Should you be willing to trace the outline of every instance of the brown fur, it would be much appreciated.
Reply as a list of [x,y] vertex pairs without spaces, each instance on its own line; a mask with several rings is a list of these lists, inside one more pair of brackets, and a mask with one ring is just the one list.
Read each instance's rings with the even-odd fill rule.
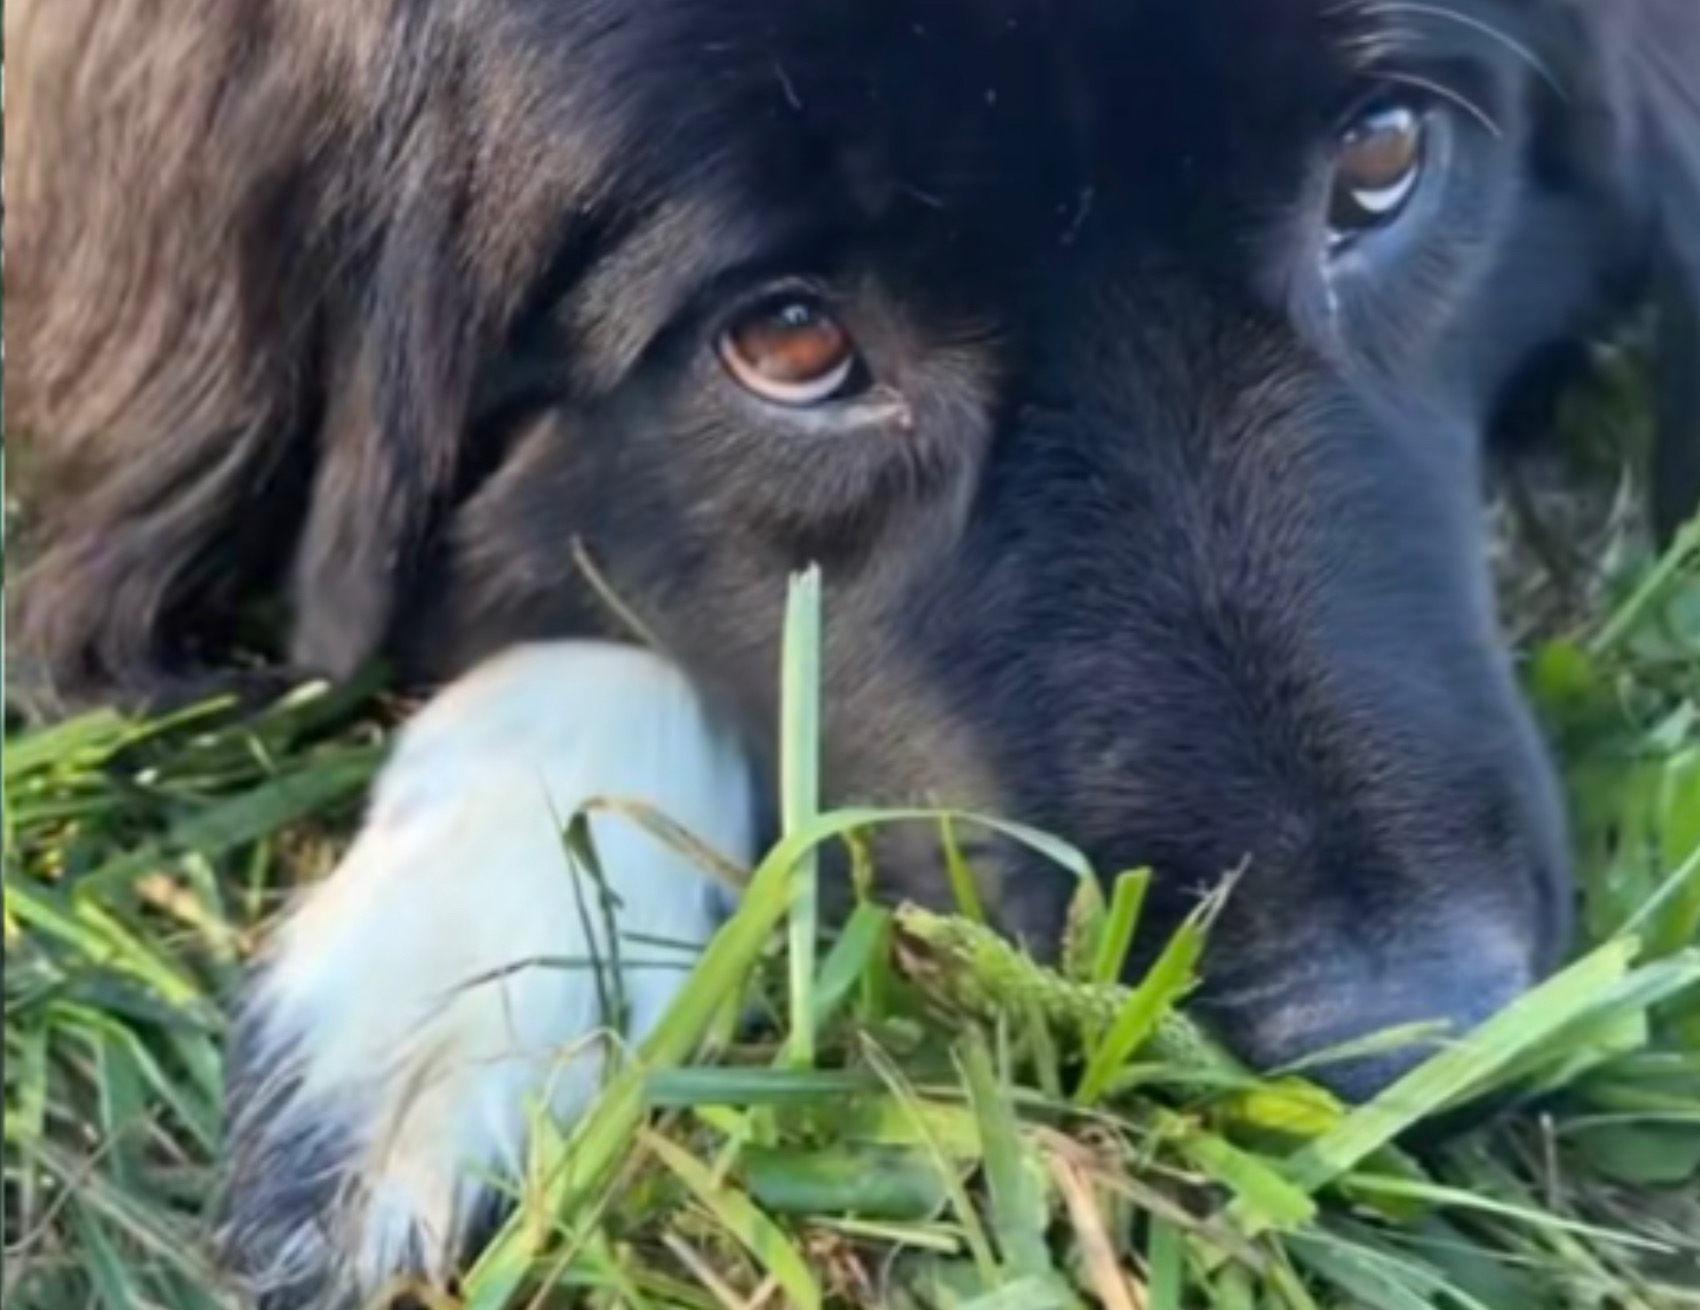
[[[475,356],[498,338],[539,270],[565,189],[540,141],[527,149],[526,70],[510,56],[483,59],[497,39],[457,29],[487,24],[476,4],[431,22],[438,39],[420,47],[404,3],[327,0],[54,0],[7,6],[11,76],[6,123],[9,387],[13,424],[29,445],[27,498],[46,551],[18,581],[13,652],[80,690],[184,658],[186,643],[219,636],[239,589],[275,581],[279,538],[302,537],[295,578],[336,611],[339,649],[297,652],[344,670],[374,646],[387,621],[394,571],[405,574],[456,487]],[[416,305],[416,314],[379,316],[356,289],[363,282]]]
[[[1661,313],[1657,511],[1667,534],[1700,497],[1700,7],[1692,0],[203,0],[14,0],[6,7],[7,366],[13,453],[24,453],[30,557],[8,587],[10,670],[37,701],[172,697],[251,639],[248,606],[282,596],[287,613],[259,652],[283,667],[342,675],[382,657],[412,682],[454,677],[509,645],[593,634],[604,624],[571,560],[579,536],[753,763],[770,771],[786,571],[816,561],[826,576],[825,801],[965,804],[1061,833],[1104,872],[1153,867],[1141,947],[1162,936],[1228,868],[1248,868],[1215,932],[1200,1002],[1249,1061],[1269,1066],[1417,1019],[1472,1025],[1563,958],[1572,901],[1557,785],[1492,616],[1477,489],[1484,446],[1546,420],[1554,360],[1651,301]],[[299,1162],[235,1188],[236,1265],[251,1271],[327,1214],[363,1125],[358,1104],[314,1104],[273,1125],[251,1097],[287,1072],[292,1030],[232,1055],[240,1156]],[[828,308],[857,344],[863,384],[812,408],[759,399],[718,362],[725,327],[784,293]],[[1346,131],[1370,103],[1417,88],[1438,161],[1392,227],[1338,232],[1328,205]],[[972,852],[1004,925],[1045,935],[1067,905],[1067,881],[1028,851],[988,838]],[[937,850],[899,837],[876,863],[903,894],[946,894]],[[275,1305],[348,1302],[331,1249]],[[1354,1098],[1386,1085],[1413,1057],[1406,1051],[1328,1073]]]
[[[229,635],[232,605],[290,574],[320,616],[301,625],[291,655],[342,673],[381,646],[394,606],[466,477],[462,435],[473,406],[476,360],[494,350],[544,272],[563,207],[594,208],[596,179],[562,175],[558,142],[539,135],[531,108],[551,74],[485,5],[451,2],[423,8],[393,0],[19,0],[5,12],[10,81],[6,119],[9,405],[40,557],[13,584],[11,653],[39,692],[41,675],[66,691],[132,690]],[[1685,0],[1529,0],[1574,23],[1587,64],[1561,70],[1585,164],[1629,199],[1629,218],[1662,227],[1671,349],[1661,374],[1667,433],[1657,455],[1656,501],[1665,534],[1690,512],[1700,486],[1700,387],[1691,364],[1700,336],[1690,295],[1700,244],[1694,232],[1700,35]],[[300,550],[285,564],[276,543],[293,538]]]

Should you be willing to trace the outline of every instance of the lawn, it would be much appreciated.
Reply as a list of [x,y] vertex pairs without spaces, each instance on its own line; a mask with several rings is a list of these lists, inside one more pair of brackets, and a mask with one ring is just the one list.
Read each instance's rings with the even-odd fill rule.
[[[986,939],[973,923],[972,871],[959,867],[964,917],[948,921],[865,903],[833,934],[814,921],[809,851],[898,816],[818,810],[813,772],[816,593],[809,577],[795,583],[787,656],[783,839],[753,872],[743,907],[700,964],[697,983],[570,1141],[541,1127],[519,1212],[450,1303],[478,1307],[895,1307],[1361,1310],[1668,1310],[1700,1306],[1700,525],[1660,559],[1617,536],[1577,587],[1523,582],[1513,598],[1526,681],[1563,759],[1573,806],[1585,930],[1570,967],[1534,996],[1445,1051],[1375,1103],[1348,1114],[1293,1073],[1252,1079],[1184,1019],[1186,996],[1209,931],[1209,906],[1175,936],[1145,978],[1112,983],[1138,921],[1143,871],[1082,883],[1060,971],[1047,972]],[[221,1306],[195,1228],[218,1152],[223,1002],[284,888],[329,870],[397,709],[366,689],[306,688],[245,722],[215,704],[153,723],[100,714],[7,738],[5,769],[5,1301],[18,1310]],[[1393,1139],[1446,1109],[1509,1088],[1516,1106],[1471,1135],[1417,1150]],[[1078,872],[1081,860],[1053,836],[1021,834]],[[973,818],[929,816],[945,841]],[[562,860],[589,856],[568,831]]]

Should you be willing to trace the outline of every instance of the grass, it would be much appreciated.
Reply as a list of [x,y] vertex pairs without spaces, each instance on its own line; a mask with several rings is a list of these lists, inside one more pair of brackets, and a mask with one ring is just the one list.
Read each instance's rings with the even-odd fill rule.
[[[1083,877],[1060,970],[1048,972],[977,934],[969,872],[959,859],[960,922],[863,902],[836,933],[818,924],[812,853],[886,822],[933,822],[947,840],[974,817],[820,810],[815,765],[818,591],[809,576],[795,584],[784,673],[782,839],[751,874],[742,909],[714,941],[679,1003],[569,1139],[540,1123],[519,1210],[449,1303],[471,1307],[912,1307],[1272,1310],[1668,1310],[1700,1306],[1700,525],[1662,561],[1631,557],[1605,573],[1594,618],[1530,644],[1524,674],[1567,768],[1580,862],[1584,931],[1571,967],[1519,1005],[1443,1051],[1376,1102],[1348,1114],[1294,1074],[1252,1079],[1186,1024],[1183,1006],[1211,925],[1208,905],[1174,937],[1144,980],[1114,982],[1139,922],[1145,874],[1134,870],[1096,891],[1081,857],[1053,836],[1007,829]],[[284,888],[328,870],[382,752],[386,707],[366,694],[307,688],[247,722],[213,705],[157,723],[100,715],[7,739],[5,786],[5,1302],[22,1310],[221,1306],[196,1231],[218,1147],[222,1004]],[[1510,1093],[1515,1112],[1419,1158],[1394,1141],[1404,1130],[1477,1097]]]

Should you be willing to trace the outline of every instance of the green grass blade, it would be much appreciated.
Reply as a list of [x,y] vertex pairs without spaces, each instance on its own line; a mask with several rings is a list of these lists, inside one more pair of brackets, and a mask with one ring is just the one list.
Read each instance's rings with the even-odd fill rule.
[[1045,1280],[1056,1276],[1044,1238],[1050,1216],[1043,1172],[1036,1167],[1021,1136],[1017,1118],[1009,1100],[1006,1082],[994,1064],[984,1039],[977,1030],[970,1030],[958,1047],[963,1076],[980,1129],[993,1230],[1004,1259],[1005,1273],[1012,1278]]
[[1211,924],[1224,902],[1227,885],[1201,902],[1169,939],[1155,965],[1129,996],[1092,1053],[1074,1099],[1082,1107],[1098,1103],[1127,1064],[1196,981],[1198,967]]
[[1334,1180],[1425,1117],[1446,1108],[1488,1083],[1493,1076],[1587,1012],[1601,993],[1625,976],[1636,949],[1633,943],[1618,941],[1606,944],[1486,1022],[1459,1043],[1433,1057],[1295,1155],[1285,1171],[1296,1185],[1312,1192]]
[[905,1147],[893,1148],[867,1142],[783,1147],[745,1146],[739,1157],[752,1197],[771,1213],[809,1216],[836,1215],[872,1220],[917,1222],[933,1218],[949,1203],[949,1194],[934,1162],[923,1151]]
[[1122,874],[1115,883],[1104,928],[1091,974],[1091,980],[1103,984],[1119,982],[1122,977],[1130,949],[1136,933],[1151,880],[1151,870],[1139,869]]
[[[782,832],[789,837],[807,828],[819,813],[820,693],[822,626],[820,571],[813,567],[791,580],[785,623],[781,687],[780,796]],[[790,1026],[782,1062],[807,1067],[816,1057],[814,988],[819,905],[817,848],[812,845],[800,855],[791,873],[789,918]]]
[[649,1132],[643,1138],[644,1144],[691,1192],[700,1203],[714,1215],[726,1232],[737,1238],[762,1269],[775,1278],[796,1310],[819,1310],[824,1298],[822,1290],[803,1258],[778,1227],[741,1192],[716,1176],[707,1166],[666,1138]]
[[1149,1220],[1149,1233],[1147,1241],[1147,1260],[1149,1272],[1148,1298],[1150,1310],[1183,1310],[1186,1275],[1185,1258],[1185,1239],[1181,1230],[1168,1220],[1154,1215]]

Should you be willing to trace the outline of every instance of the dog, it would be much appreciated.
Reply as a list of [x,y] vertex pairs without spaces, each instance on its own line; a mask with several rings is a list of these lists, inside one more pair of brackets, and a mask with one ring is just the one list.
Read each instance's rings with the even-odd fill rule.
[[[1584,343],[1650,307],[1658,322],[1655,512],[1666,536],[1700,502],[1700,10],[1686,0],[255,0],[16,0],[6,8],[9,397],[30,480],[29,559],[8,594],[12,664],[59,701],[169,702],[262,632],[279,667],[343,679],[376,660],[435,697],[403,730],[346,862],[282,926],[245,996],[231,1053],[230,1182],[219,1225],[226,1268],[268,1310],[352,1306],[398,1276],[450,1279],[523,1157],[527,1105],[572,1119],[596,1083],[592,976],[523,965],[620,949],[632,1039],[651,1027],[727,906],[712,879],[608,813],[594,821],[619,932],[610,935],[560,843],[560,825],[589,797],[622,793],[669,812],[732,863],[748,863],[769,834],[786,577],[811,562],[825,577],[823,791],[832,802],[948,804],[1060,832],[1105,872],[1150,865],[1155,939],[1229,869],[1245,869],[1215,930],[1199,1005],[1234,1049],[1267,1067],[1410,1020],[1472,1025],[1550,972],[1567,949],[1571,898],[1561,800],[1494,618],[1479,497],[1486,461],[1539,435]],[[1037,945],[1054,940],[1071,890],[1067,876],[992,837],[967,843],[997,925]],[[880,894],[947,901],[934,834],[895,828],[874,846]],[[1368,1097],[1417,1058],[1400,1052],[1324,1069],[1342,1095]]]

